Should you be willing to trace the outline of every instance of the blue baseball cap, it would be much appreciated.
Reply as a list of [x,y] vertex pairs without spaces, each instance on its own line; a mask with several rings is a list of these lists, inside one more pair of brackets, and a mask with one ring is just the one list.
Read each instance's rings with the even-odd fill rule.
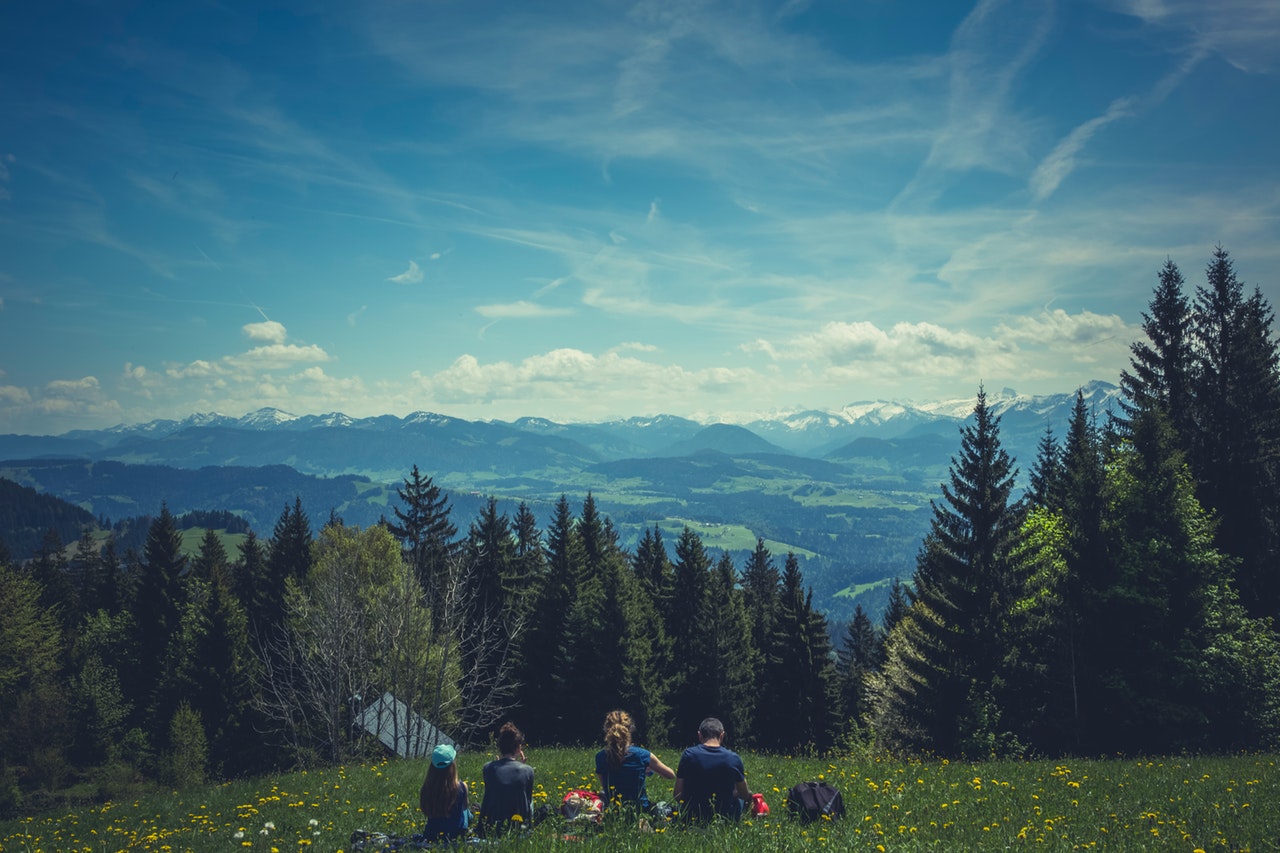
[[431,755],[431,764],[438,768],[444,768],[453,763],[456,757],[456,751],[454,747],[447,744],[441,744],[435,747]]

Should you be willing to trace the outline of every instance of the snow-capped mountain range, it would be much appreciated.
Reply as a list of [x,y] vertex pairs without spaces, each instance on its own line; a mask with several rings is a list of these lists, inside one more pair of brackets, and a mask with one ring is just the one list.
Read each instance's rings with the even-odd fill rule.
[[[974,397],[922,402],[880,400],[852,402],[836,410],[811,409],[777,412],[736,424],[794,454],[817,455],[859,437],[892,439],[959,424],[973,413]],[[180,420],[165,419],[98,430],[77,430],[63,434],[60,439],[112,445],[129,439],[161,438],[192,429],[219,429],[298,432],[322,429],[343,429],[385,431],[426,428],[444,428],[470,422],[433,412],[417,411],[402,417],[391,415],[355,418],[340,412],[299,415],[268,407],[236,417],[214,412],[193,414]],[[504,426],[539,435],[572,438],[591,446],[599,444],[605,435],[635,443],[632,450],[653,453],[670,444],[687,441],[710,424],[670,415],[660,415],[587,423],[527,417],[512,422],[472,422]],[[1009,388],[986,395],[989,408],[1000,417],[1005,432],[1024,435],[1029,429],[1038,438],[1047,426],[1060,434],[1074,402],[1075,394],[1023,395]],[[1080,389],[1089,408],[1101,418],[1115,408],[1119,390],[1114,384],[1096,380]]]

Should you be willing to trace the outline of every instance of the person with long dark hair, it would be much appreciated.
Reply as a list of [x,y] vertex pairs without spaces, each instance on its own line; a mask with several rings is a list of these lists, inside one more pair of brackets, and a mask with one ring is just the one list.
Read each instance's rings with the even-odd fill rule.
[[469,798],[466,783],[458,779],[456,760],[456,750],[450,745],[440,744],[433,750],[427,773],[420,790],[420,808],[427,820],[423,834],[428,841],[450,841],[465,835],[470,823]]
[[532,799],[534,770],[525,762],[523,733],[511,722],[506,722],[499,731],[496,742],[501,757],[484,765],[483,774],[485,789],[480,815],[481,831],[508,828],[514,824],[530,827],[533,821]]
[[604,747],[596,753],[595,763],[603,798],[607,804],[617,803],[633,806],[647,812],[652,808],[646,788],[647,777],[655,773],[667,779],[675,779],[675,772],[651,752],[634,744],[635,724],[630,714],[622,710],[614,710],[607,714],[603,725]]

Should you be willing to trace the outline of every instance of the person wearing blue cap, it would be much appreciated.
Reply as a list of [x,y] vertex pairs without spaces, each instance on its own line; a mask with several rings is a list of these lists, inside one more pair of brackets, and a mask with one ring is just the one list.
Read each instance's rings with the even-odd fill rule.
[[428,770],[420,791],[420,807],[427,820],[423,833],[425,841],[450,841],[464,836],[470,824],[471,815],[466,784],[458,779],[455,748],[447,744],[440,744],[433,750]]

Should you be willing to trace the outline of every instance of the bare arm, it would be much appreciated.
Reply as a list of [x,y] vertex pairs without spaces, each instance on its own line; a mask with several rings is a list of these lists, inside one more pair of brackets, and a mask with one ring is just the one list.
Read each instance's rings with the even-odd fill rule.
[[676,778],[674,783],[673,792],[673,799],[680,800],[683,798],[684,779],[680,778]]
[[666,765],[655,755],[651,753],[649,766],[654,773],[667,779],[675,779],[675,771]]
[[736,784],[734,793],[737,798],[745,801],[750,799],[751,795],[749,787],[745,779],[743,779]]

